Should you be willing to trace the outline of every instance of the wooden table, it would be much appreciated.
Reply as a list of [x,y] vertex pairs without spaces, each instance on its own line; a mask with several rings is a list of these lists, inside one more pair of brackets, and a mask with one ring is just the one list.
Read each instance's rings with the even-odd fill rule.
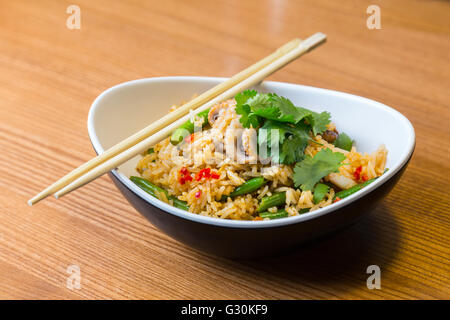
[[[134,299],[262,299],[425,299],[450,298],[449,245],[449,159],[450,3],[443,1],[205,1],[75,1],[81,9],[81,29],[66,28],[68,1],[2,1],[0,15],[0,298],[63,299],[129,298]],[[178,75],[231,76],[294,37],[304,37],[318,31],[328,34],[328,43],[274,74],[270,79],[340,90],[380,101],[397,109],[412,121],[417,135],[416,149],[410,165],[400,182],[380,206],[355,226],[328,239],[308,246],[292,254],[255,261],[233,261],[206,255],[177,242],[154,228],[127,203],[106,176],[59,200],[48,199],[30,208],[26,200],[65,173],[94,156],[87,134],[86,120],[91,101],[104,90],[118,83],[137,78]],[[381,290],[369,290],[366,285],[368,265],[379,265],[381,269]],[[381,29],[368,30],[366,8],[377,3],[381,10]],[[81,289],[67,289],[68,268],[77,265],[81,273]]]

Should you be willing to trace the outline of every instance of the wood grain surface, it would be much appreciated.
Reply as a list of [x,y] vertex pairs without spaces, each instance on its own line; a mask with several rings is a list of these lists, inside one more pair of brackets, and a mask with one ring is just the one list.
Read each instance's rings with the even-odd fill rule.
[[[386,1],[285,1],[281,0],[225,1],[84,1],[2,1],[0,8],[0,298],[53,299],[216,299],[450,299],[449,245],[450,161],[449,123],[450,54],[450,1]],[[381,205],[356,225],[327,239],[302,248],[292,254],[253,261],[233,261],[203,254],[175,241],[153,227],[128,204],[106,176],[59,200],[48,199],[30,208],[25,201],[73,168],[94,156],[87,134],[86,121],[90,103],[105,89],[121,82],[139,78],[173,75],[231,76],[269,53],[294,37],[305,37],[318,31],[328,34],[328,43],[272,75],[269,79],[334,89],[367,97],[392,106],[410,119],[416,129],[417,141],[415,153],[402,179]],[[66,7],[76,3],[81,9],[81,30],[66,28]],[[381,30],[370,30],[366,27],[367,7],[372,4],[381,6]],[[368,290],[366,267],[377,264],[381,269],[381,290]],[[81,272],[81,289],[66,288],[69,265],[79,265]]]

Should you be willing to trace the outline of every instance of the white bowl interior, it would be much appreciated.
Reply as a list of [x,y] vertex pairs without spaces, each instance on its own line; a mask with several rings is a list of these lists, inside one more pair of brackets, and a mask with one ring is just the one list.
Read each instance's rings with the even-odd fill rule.
[[[385,144],[388,151],[387,167],[391,168],[382,180],[388,178],[398,171],[408,159],[414,148],[415,137],[412,125],[403,115],[391,108],[372,100],[340,92],[298,85],[275,82],[265,82],[254,88],[260,91],[273,92],[291,99],[295,105],[302,106],[317,111],[329,111],[339,132],[345,132],[355,141],[358,151],[371,153],[377,149],[381,144]],[[90,137],[97,152],[101,152],[134,133],[169,112],[170,106],[188,100],[195,94],[201,93],[224,80],[223,78],[195,77],[166,77],[131,81],[111,88],[102,93],[94,102],[89,115],[88,125]],[[139,155],[119,167],[118,172],[127,176],[136,175],[135,168]],[[364,189],[372,188],[381,180]],[[348,200],[351,196],[337,204]]]

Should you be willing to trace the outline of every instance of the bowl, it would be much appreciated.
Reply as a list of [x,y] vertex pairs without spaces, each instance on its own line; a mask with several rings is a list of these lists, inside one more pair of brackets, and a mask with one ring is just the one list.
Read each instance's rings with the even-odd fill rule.
[[[134,184],[128,177],[136,174],[135,167],[140,156],[135,157],[109,173],[113,182],[132,206],[160,230],[175,239],[189,246],[214,255],[232,258],[252,258],[275,254],[293,249],[299,245],[351,225],[368,212],[387,195],[402,175],[413,153],[415,145],[415,132],[409,120],[397,111],[381,103],[365,98],[345,93],[295,84],[276,82],[264,82],[254,88],[259,91],[273,92],[291,99],[295,105],[301,106],[317,111],[329,111],[337,128],[345,132],[354,138],[359,152],[372,152],[384,143],[388,151],[387,166],[389,170],[374,182],[360,191],[327,207],[297,216],[267,221],[241,221],[213,218],[190,213],[171,206],[149,195]],[[208,77],[188,77],[184,76],[141,79],[120,84],[106,90],[96,98],[91,107],[88,118],[88,130],[93,147],[98,154],[166,114],[170,106],[190,98],[196,93],[201,93],[225,80],[224,78]]]

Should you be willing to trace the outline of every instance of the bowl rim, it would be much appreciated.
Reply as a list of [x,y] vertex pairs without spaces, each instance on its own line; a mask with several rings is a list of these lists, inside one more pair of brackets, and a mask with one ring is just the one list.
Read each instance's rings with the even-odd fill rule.
[[[117,171],[116,169],[110,171],[124,186],[137,195],[143,200],[165,212],[194,222],[216,226],[234,228],[269,228],[290,225],[317,218],[347,206],[370,193],[381,186],[386,182],[397,174],[408,162],[411,157],[415,147],[415,131],[410,121],[403,115],[393,108],[374,100],[344,92],[290,83],[271,81],[264,81],[263,85],[275,86],[300,87],[318,93],[325,93],[328,95],[360,100],[362,102],[389,113],[397,119],[405,124],[409,132],[408,136],[409,140],[397,166],[392,168],[372,183],[359,192],[326,207],[296,216],[279,219],[258,221],[236,220],[230,220],[204,216],[179,209],[151,196],[132,182],[126,175]],[[167,77],[158,77],[138,79],[121,83],[107,89],[100,94],[94,101],[89,110],[87,122],[89,138],[94,149],[97,154],[102,154],[104,150],[96,134],[94,125],[95,113],[97,108],[104,97],[117,89],[121,89],[139,84],[163,81],[169,82],[182,81],[196,81],[200,82],[207,81],[218,82],[226,80],[228,78],[220,77],[188,76],[169,76]]]

